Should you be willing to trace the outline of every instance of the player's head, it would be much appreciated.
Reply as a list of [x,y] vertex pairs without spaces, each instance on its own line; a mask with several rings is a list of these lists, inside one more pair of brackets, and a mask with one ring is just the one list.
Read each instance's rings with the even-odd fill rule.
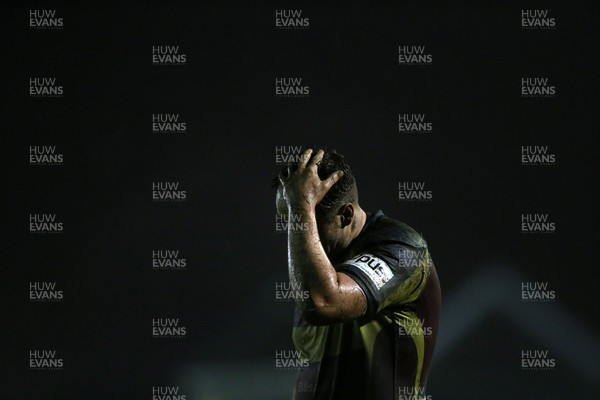
[[[325,196],[316,207],[316,216],[320,239],[327,253],[333,254],[344,249],[349,243],[353,237],[353,225],[355,214],[359,209],[357,187],[355,178],[343,155],[332,149],[324,148],[323,159],[319,162],[317,171],[320,179],[325,181],[332,173],[342,170],[344,174],[329,190]],[[277,188],[276,202],[277,212],[281,215],[288,214],[287,205],[283,193],[281,182],[286,180],[289,175],[297,169],[298,163],[293,163],[282,168],[278,177],[274,179],[273,186]],[[318,152],[318,148],[313,147],[313,156]]]

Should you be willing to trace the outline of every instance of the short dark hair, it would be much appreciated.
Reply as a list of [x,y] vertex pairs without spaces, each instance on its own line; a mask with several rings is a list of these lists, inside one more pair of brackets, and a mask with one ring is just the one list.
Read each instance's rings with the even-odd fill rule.
[[[324,153],[323,157],[318,166],[318,175],[321,180],[325,180],[333,173],[340,170],[345,173],[329,190],[325,196],[316,207],[316,210],[324,215],[329,216],[336,211],[341,205],[349,202],[354,203],[358,201],[358,192],[355,178],[349,165],[342,154],[338,153],[335,149],[323,148]],[[278,175],[273,181],[272,187],[279,188],[281,183],[280,179],[285,181],[290,173],[297,169],[299,163],[295,162],[283,167]],[[312,147],[314,155],[320,149],[316,147]],[[306,149],[305,147],[302,152]]]

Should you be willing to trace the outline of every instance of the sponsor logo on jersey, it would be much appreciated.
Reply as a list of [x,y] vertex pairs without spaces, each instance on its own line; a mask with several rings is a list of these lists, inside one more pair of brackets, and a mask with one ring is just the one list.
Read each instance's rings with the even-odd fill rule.
[[370,254],[362,254],[347,262],[346,264],[352,265],[356,267],[366,274],[376,287],[377,289],[381,289],[394,275],[390,267],[381,259]]

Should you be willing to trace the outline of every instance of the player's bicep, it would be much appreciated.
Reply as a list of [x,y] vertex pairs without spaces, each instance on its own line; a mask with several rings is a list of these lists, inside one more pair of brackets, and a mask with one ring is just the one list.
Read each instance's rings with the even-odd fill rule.
[[395,288],[397,283],[402,276],[391,267],[389,260],[385,260],[382,255],[375,255],[368,253],[364,253],[358,255],[353,258],[346,261],[338,267],[339,273],[344,273],[356,282],[365,295],[366,307],[366,315],[373,315],[378,311],[380,306]]
[[354,319],[358,318],[364,314],[367,308],[367,301],[366,296],[361,287],[352,277],[342,272],[337,272],[338,286],[338,297],[337,304],[344,319]]

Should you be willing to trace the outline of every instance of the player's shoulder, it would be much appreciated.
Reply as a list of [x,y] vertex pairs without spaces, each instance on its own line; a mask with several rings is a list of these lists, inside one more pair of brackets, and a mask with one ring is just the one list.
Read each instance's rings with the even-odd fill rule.
[[427,243],[421,234],[407,224],[398,220],[388,217],[380,210],[372,216],[374,219],[366,233],[368,241],[375,242],[394,244],[402,246],[406,246],[419,249],[427,249]]

